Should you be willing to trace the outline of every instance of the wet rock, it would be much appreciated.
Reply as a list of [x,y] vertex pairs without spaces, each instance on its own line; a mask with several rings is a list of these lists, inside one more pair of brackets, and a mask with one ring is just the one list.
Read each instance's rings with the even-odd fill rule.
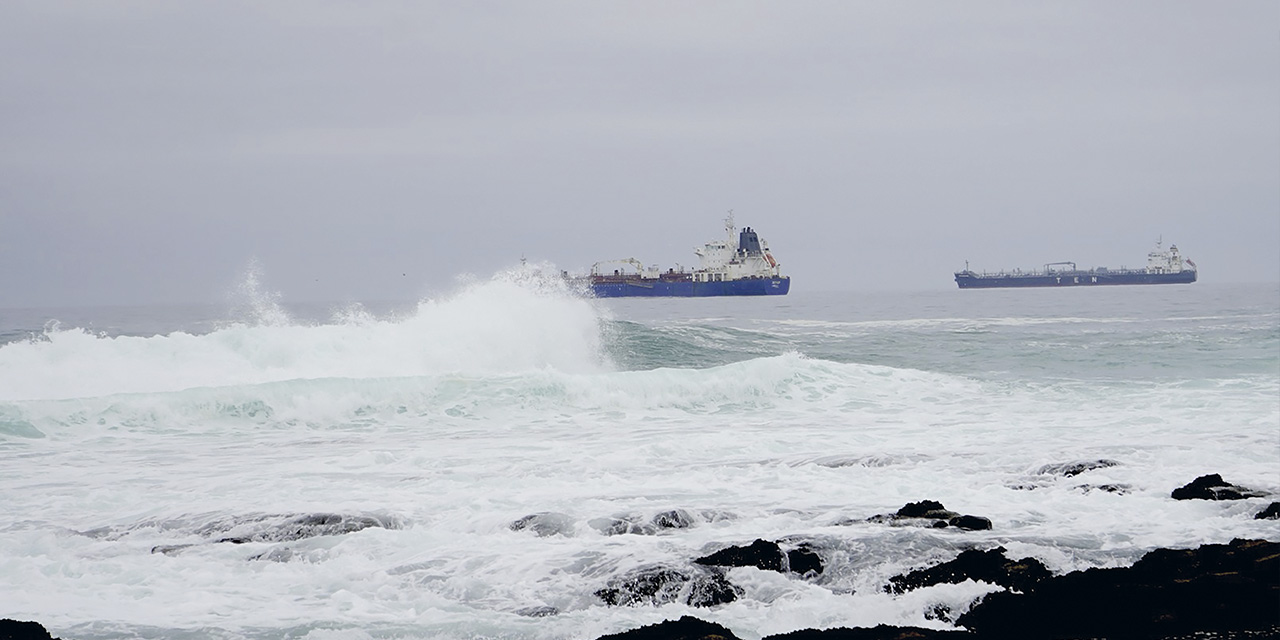
[[688,616],[684,616],[677,620],[670,620],[615,634],[611,634],[599,637],[598,640],[740,640],[730,630],[720,625]]
[[802,544],[796,548],[787,551],[788,568],[791,572],[807,576],[813,574],[820,574],[824,571],[820,556],[807,544]]
[[628,534],[643,535],[651,535],[657,532],[656,527],[643,521],[639,516],[628,515],[603,518],[596,518],[589,521],[587,524],[604,535],[609,536]]
[[554,512],[542,512],[525,516],[511,523],[509,528],[514,531],[530,530],[540,537],[556,535],[571,536],[573,531],[573,519],[566,514]]
[[947,510],[940,502],[928,500],[915,503],[909,503],[897,511],[895,515],[900,518],[923,518],[946,519],[959,515],[955,512]]
[[[344,535],[370,528],[401,529],[405,525],[399,517],[385,515],[357,515],[326,513],[304,514],[192,515],[166,519],[152,519],[129,525],[102,527],[82,532],[83,535],[106,540],[120,540],[140,533],[174,535],[186,538],[197,536],[204,539],[203,544],[243,544],[269,542],[290,542],[314,537]],[[154,545],[150,552],[175,555],[195,545],[191,543]]]
[[1033,558],[1014,561],[1007,558],[1003,546],[988,550],[966,550],[953,560],[931,567],[892,577],[884,591],[898,594],[915,589],[940,584],[957,584],[969,579],[986,582],[1023,592],[1033,590],[1037,584],[1051,576],[1051,572],[1039,561]]
[[40,623],[32,621],[20,621],[6,618],[0,620],[0,640],[56,640]]
[[658,513],[652,518],[651,522],[657,529],[681,529],[691,527],[694,523],[694,519],[687,511],[680,509],[676,509]]
[[692,527],[697,522],[696,518],[687,511],[682,509],[673,509],[657,513],[646,521],[643,515],[637,514],[626,514],[603,518],[592,519],[587,523],[593,528],[608,536],[625,534],[646,535],[651,535],[672,529],[682,529]]
[[685,602],[691,606],[700,607],[709,607],[732,602],[742,595],[742,590],[731,583],[720,572],[712,572],[701,575],[697,575],[690,581]]
[[514,611],[518,615],[535,618],[548,617],[558,615],[559,609],[552,606],[533,606],[524,608]]
[[740,589],[727,581],[722,574],[716,571],[684,571],[669,567],[658,567],[643,568],[611,580],[606,587],[596,591],[595,595],[610,606],[661,605],[673,602],[679,602],[698,607],[707,607],[734,601],[742,593]]
[[983,530],[992,528],[990,520],[981,516],[963,515],[945,508],[940,502],[928,500],[914,503],[909,503],[893,514],[880,514],[867,519],[868,522],[896,525],[905,525],[941,528],[951,526],[968,530]]
[[158,553],[171,556],[177,555],[183,551],[194,546],[193,544],[177,544],[173,545],[159,545],[152,547],[151,552],[153,555]]
[[1066,477],[1072,477],[1091,470],[1117,466],[1121,463],[1113,460],[1103,459],[1097,460],[1085,461],[1079,461],[1046,465],[1038,469],[1036,473],[1042,475],[1060,475]]
[[1267,508],[1255,515],[1254,519],[1280,519],[1280,502],[1272,502]]
[[1096,490],[1121,495],[1129,493],[1132,488],[1130,484],[1108,484],[1090,485],[1088,484],[1075,486],[1074,489],[1086,494]]
[[1198,499],[1213,500],[1237,500],[1255,497],[1264,497],[1263,493],[1241,487],[1228,483],[1218,474],[1212,474],[1199,477],[1190,483],[1173,491],[1171,497],[1178,500]]
[[672,568],[655,567],[642,569],[610,581],[606,587],[593,593],[606,604],[612,606],[629,606],[641,604],[658,605],[676,601],[681,591],[690,578],[688,574]]
[[1147,554],[1131,567],[1087,570],[1044,579],[1028,594],[1004,592],[990,594],[956,621],[985,639],[1112,638],[1156,639],[1205,632],[1218,633],[1273,630],[1280,627],[1280,543],[1257,540],[1235,540],[1226,545],[1206,545],[1190,550],[1156,550]]
[[714,566],[739,567],[755,567],[759,569],[780,572],[790,572],[805,575],[822,573],[823,567],[820,556],[806,543],[802,543],[795,548],[784,552],[779,543],[758,539],[748,546],[731,546],[706,556],[694,560],[695,563]]
[[293,541],[320,536],[343,535],[371,528],[399,528],[388,526],[389,522],[372,516],[360,516],[320,513],[295,517],[285,525],[252,537],[256,541]]
[[870,628],[839,628],[822,630],[806,629],[778,635],[767,636],[762,640],[966,640],[980,640],[971,634],[963,631],[944,631],[914,627],[903,627],[883,625]]
[[253,542],[288,542],[323,536],[343,535],[371,528],[400,529],[403,525],[398,519],[387,516],[338,514],[330,513],[314,513],[310,514],[244,516],[216,519],[196,529],[195,533],[219,543],[242,544]]
[[949,526],[967,530],[988,530],[992,529],[992,523],[988,518],[969,515],[963,515],[951,518],[948,522]]
[[780,572],[783,571],[784,555],[778,543],[757,539],[751,544],[745,547],[732,546],[694,560],[698,564],[719,566],[740,567],[755,567],[760,569]]

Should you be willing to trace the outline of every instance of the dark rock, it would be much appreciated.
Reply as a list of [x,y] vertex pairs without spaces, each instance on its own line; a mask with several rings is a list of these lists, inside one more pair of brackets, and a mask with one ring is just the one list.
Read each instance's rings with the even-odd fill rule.
[[1046,465],[1038,469],[1036,473],[1041,474],[1061,475],[1067,477],[1072,477],[1091,470],[1116,466],[1121,463],[1113,460],[1103,459],[1090,461],[1079,461],[1073,462],[1052,464]]
[[266,539],[270,541],[291,541],[320,536],[343,535],[372,528],[399,529],[403,526],[397,519],[379,516],[331,514],[316,514],[295,519],[285,530],[283,537],[256,538],[260,540]]
[[537,618],[553,616],[559,614],[559,609],[552,606],[535,606],[531,607],[526,607],[513,612],[520,616]]
[[[190,532],[208,539],[214,544],[242,544],[268,542],[288,542],[322,536],[342,535],[370,528],[400,529],[403,525],[397,518],[383,516],[352,515],[319,513],[315,514],[273,515],[255,515],[218,518],[205,523]],[[155,545],[150,552],[175,555],[195,545],[191,544]],[[114,530],[108,531],[104,529],[86,533],[112,539],[118,539],[122,534]],[[161,523],[159,527],[166,530],[183,528]],[[252,559],[261,559],[261,555]]]
[[948,510],[939,502],[928,500],[915,503],[909,503],[897,511],[895,515],[900,518],[919,518],[948,519],[959,515],[958,513]]
[[956,621],[984,639],[1024,638],[1030,640],[1057,638],[1129,638],[1147,640],[1203,632],[1272,631],[1280,626],[1280,543],[1257,540],[1235,540],[1227,545],[1205,545],[1193,550],[1156,550],[1147,554],[1130,568],[1090,569],[1041,580],[1029,594],[992,593]]
[[628,515],[593,519],[588,522],[589,526],[599,531],[604,535],[608,536],[628,534],[645,535],[653,535],[658,531],[654,525],[640,521],[638,516]]
[[51,635],[40,623],[32,621],[20,621],[6,618],[0,620],[0,640],[56,640]]
[[732,584],[720,572],[712,572],[696,576],[690,582],[685,601],[688,605],[696,607],[710,607],[735,601],[742,593],[741,589]]
[[638,514],[628,514],[590,520],[588,524],[602,533],[609,536],[622,534],[653,535],[665,530],[674,529],[682,529],[692,527],[696,522],[695,517],[687,511],[682,509],[673,509],[657,513],[646,522],[643,516]]
[[573,530],[573,521],[567,514],[552,512],[542,512],[523,517],[510,524],[510,529],[514,531],[530,530],[540,537],[545,537],[553,535],[571,535]]
[[730,630],[720,625],[684,615],[678,620],[670,620],[620,633],[602,636],[597,640],[740,640]]
[[1073,488],[1086,494],[1096,490],[1121,495],[1129,493],[1132,489],[1131,485],[1114,483],[1110,484],[1090,485],[1079,485]]
[[1215,500],[1237,500],[1255,497],[1264,497],[1262,493],[1227,483],[1218,473],[1199,477],[1190,483],[1173,491],[1171,497],[1178,500],[1198,499]]
[[699,564],[720,566],[741,567],[750,566],[765,570],[782,572],[784,555],[778,544],[761,539],[757,539],[750,545],[746,547],[731,546],[693,561]]
[[884,625],[879,625],[872,628],[838,628],[822,630],[806,629],[777,635],[767,636],[762,640],[966,640],[978,640],[974,635],[963,631],[943,631],[914,627],[903,627]]
[[679,593],[690,579],[690,575],[672,568],[654,567],[637,570],[610,581],[606,587],[593,593],[606,604],[612,606],[629,606],[643,604],[660,605],[678,600]]
[[657,606],[673,602],[682,602],[691,606],[707,607],[734,601],[741,594],[741,590],[727,581],[721,573],[707,570],[687,572],[668,567],[646,567],[610,581],[606,587],[596,591],[595,595],[608,605],[617,606],[652,605]]
[[343,535],[371,528],[399,529],[402,525],[397,519],[383,516],[353,515],[326,513],[295,515],[264,515],[215,520],[197,529],[195,533],[207,537],[221,536],[213,540],[218,543],[243,544],[250,542],[287,542],[322,536]]
[[988,530],[992,529],[992,522],[987,518],[969,515],[964,515],[951,518],[948,522],[950,526],[962,529],[971,530]]
[[788,568],[791,572],[803,575],[816,574],[820,574],[824,571],[820,556],[815,552],[806,544],[803,544],[798,547],[787,551]]
[[385,515],[360,515],[325,513],[303,514],[267,514],[225,515],[207,514],[166,519],[151,519],[130,525],[102,527],[81,532],[83,535],[106,540],[119,540],[145,530],[158,531],[165,534],[195,535],[214,543],[245,544],[251,542],[286,542],[321,536],[343,535],[370,528],[401,529],[405,525],[399,517]]
[[191,544],[178,544],[174,545],[160,545],[154,546],[151,550],[152,554],[160,553],[161,554],[173,556],[195,545]]
[[694,523],[694,519],[688,512],[681,509],[675,509],[656,514],[650,522],[658,529],[679,529],[691,527]]
[[938,584],[957,584],[969,579],[996,584],[1011,589],[1024,592],[1033,590],[1037,584],[1051,576],[1051,572],[1038,560],[1031,558],[1015,561],[1007,558],[1003,546],[986,551],[974,550],[964,551],[954,560],[931,567],[892,577],[884,591],[900,594],[910,590]]
[[371,528],[384,527],[383,522],[373,517],[321,513],[323,514],[310,514],[297,517],[284,526],[255,537],[257,541],[294,541],[307,538],[332,535],[343,535]]
[[936,603],[922,612],[926,620],[939,620],[950,623],[954,623],[954,612],[948,604]]
[[883,514],[867,518],[869,522],[899,525],[903,524],[936,528],[944,528],[950,526],[970,530],[983,530],[992,528],[990,520],[979,516],[963,515],[945,508],[941,503],[929,499],[915,503],[909,503],[893,514]]
[[1280,519],[1280,502],[1272,502],[1267,508],[1255,515],[1254,519]]
[[781,572],[790,572],[805,575],[822,573],[823,567],[820,556],[807,544],[802,543],[795,548],[784,552],[778,543],[759,539],[745,547],[731,546],[693,561],[699,564],[715,566],[740,567],[755,567],[760,569]]

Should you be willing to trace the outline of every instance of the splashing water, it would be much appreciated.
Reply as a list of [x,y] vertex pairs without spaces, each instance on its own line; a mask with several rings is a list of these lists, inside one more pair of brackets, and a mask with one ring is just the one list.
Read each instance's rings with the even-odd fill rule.
[[[1277,299],[1274,290],[1089,291],[1060,297],[1023,292],[900,297],[877,309],[869,298],[599,301],[575,295],[547,265],[522,265],[387,317],[355,304],[335,309],[328,322],[281,321],[259,272],[252,287],[268,312],[210,330],[121,337],[51,325],[40,338],[0,345],[0,514],[0,597],[8,615],[40,620],[63,637],[110,640],[129,638],[590,638],[685,615],[720,622],[745,639],[811,627],[901,624],[949,629],[937,611],[959,612],[995,586],[970,582],[893,595],[881,589],[891,575],[953,558],[960,549],[1004,546],[1012,557],[1035,556],[1055,571],[1130,564],[1146,550],[1280,535],[1276,522],[1253,519],[1270,497],[1222,503],[1172,501],[1170,490],[1208,472],[1274,496],[1280,427],[1280,311],[1257,301]],[[646,566],[693,574],[693,558],[758,539],[808,545],[824,563],[821,575],[800,576],[747,567],[728,569],[723,577],[741,591],[735,601],[703,609],[680,601],[611,607],[597,593]],[[994,523],[985,531],[891,526],[868,519],[926,498]],[[682,513],[680,528],[652,526],[669,513]]]
[[241,283],[234,313],[253,321],[226,323],[208,334],[196,335],[180,331],[156,336],[114,336],[50,325],[38,340],[0,346],[0,400],[88,397],[122,393],[169,392],[197,388],[328,378],[362,379],[444,375],[512,373],[549,368],[567,372],[590,372],[611,368],[601,349],[601,314],[592,301],[574,296],[560,280],[525,268],[500,273],[489,280],[471,283],[450,296],[422,301],[407,318],[378,319],[358,305],[339,309],[330,324],[298,324],[281,306],[279,294],[264,289],[260,270],[254,265]]
[[236,322],[252,326],[283,327],[293,324],[293,320],[281,304],[281,295],[277,292],[267,290],[264,285],[263,268],[257,259],[252,259],[242,273],[237,284],[227,296],[232,305],[232,317]]

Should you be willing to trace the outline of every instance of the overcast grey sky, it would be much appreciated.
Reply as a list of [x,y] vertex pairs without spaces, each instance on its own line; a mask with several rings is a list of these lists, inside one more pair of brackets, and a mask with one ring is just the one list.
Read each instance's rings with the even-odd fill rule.
[[218,301],[255,257],[269,286],[291,301],[409,299],[448,291],[461,273],[485,276],[527,258],[581,271],[596,260],[632,256],[664,266],[695,263],[691,248],[720,236],[725,211],[761,232],[793,280],[792,291],[951,288],[954,269],[1031,267],[1065,259],[1087,266],[1139,266],[1159,235],[1198,262],[1202,282],[1280,281],[1280,2],[1267,1],[923,2],[801,1],[753,2],[305,2],[8,0],[0,4],[0,307]]

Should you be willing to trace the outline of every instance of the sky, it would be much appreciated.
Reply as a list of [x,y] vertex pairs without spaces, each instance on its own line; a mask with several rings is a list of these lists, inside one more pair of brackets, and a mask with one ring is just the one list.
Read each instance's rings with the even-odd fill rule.
[[880,2],[844,0],[442,2],[9,0],[0,4],[0,308],[217,302],[256,264],[264,283],[287,301],[409,300],[445,294],[467,277],[483,278],[527,260],[581,273],[598,260],[632,257],[664,267],[696,264],[693,248],[722,236],[726,212],[765,237],[796,292],[952,289],[955,270],[1025,268],[1069,260],[1084,266],[1142,266],[1158,238],[1176,245],[1199,266],[1201,283],[1280,282],[1280,3],[1265,1]]

